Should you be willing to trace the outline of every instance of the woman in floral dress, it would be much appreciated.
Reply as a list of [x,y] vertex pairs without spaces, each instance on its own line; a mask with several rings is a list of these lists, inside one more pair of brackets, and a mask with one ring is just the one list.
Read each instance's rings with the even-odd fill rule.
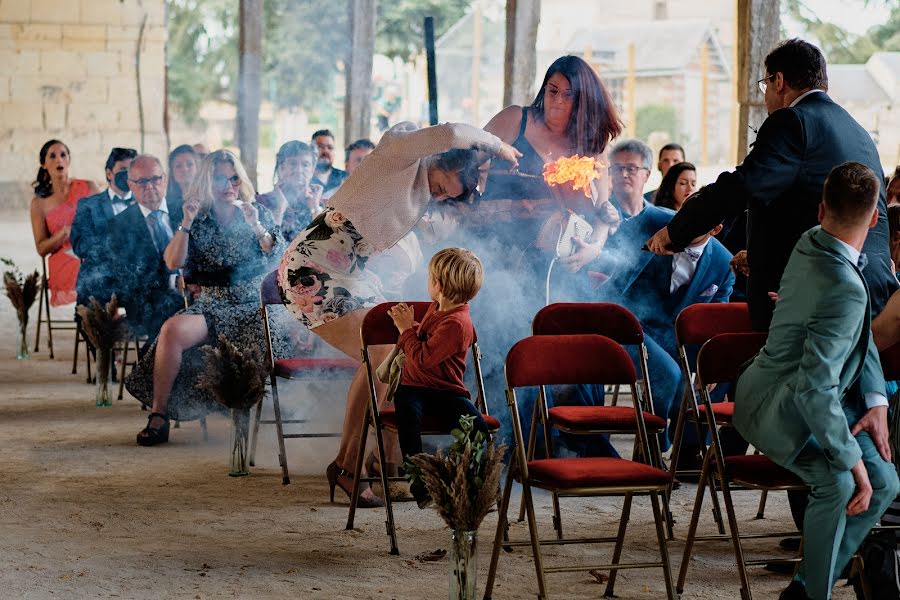
[[[202,288],[195,303],[167,320],[157,338],[126,382],[128,389],[138,400],[152,408],[147,425],[137,436],[137,444],[147,446],[168,442],[169,419],[187,420],[194,419],[218,407],[208,392],[196,388],[197,375],[204,368],[199,346],[216,343],[217,335],[223,335],[242,351],[260,347],[264,336],[259,315],[259,292],[263,278],[268,272],[272,255],[285,247],[279,227],[275,225],[270,212],[254,203],[254,191],[240,160],[230,152],[221,150],[208,155],[203,161],[185,199],[183,220],[165,251],[164,259],[170,269],[189,268],[194,282]],[[288,336],[273,332],[276,355],[289,355]]]
[[[499,156],[514,165],[519,152],[490,133],[469,125],[448,123],[418,130],[412,123],[401,123],[387,131],[376,148],[352,173],[330,200],[328,208],[294,239],[284,256],[279,271],[279,282],[285,304],[298,319],[326,342],[354,359],[358,359],[360,350],[359,329],[367,310],[384,300],[380,280],[366,265],[372,256],[393,246],[413,229],[431,203],[469,196],[478,184],[478,164],[484,160],[483,152]],[[359,435],[368,395],[364,373],[361,367],[351,384],[338,456],[327,470],[330,485],[340,487],[350,496],[353,474],[347,468],[354,464],[358,451]],[[363,507],[381,506],[383,502],[367,488],[361,491],[358,506]],[[373,359],[377,365],[382,353],[374,351]]]

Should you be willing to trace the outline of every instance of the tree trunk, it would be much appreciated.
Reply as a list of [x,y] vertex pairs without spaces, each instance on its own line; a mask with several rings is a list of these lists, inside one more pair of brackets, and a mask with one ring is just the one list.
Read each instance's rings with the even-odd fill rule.
[[351,45],[350,54],[346,70],[346,89],[344,129],[345,145],[359,138],[369,138],[370,132],[372,89],[372,74],[376,24],[377,0],[349,0]]
[[237,114],[238,140],[241,160],[255,189],[257,186],[257,163],[259,139],[259,114],[261,101],[262,25],[262,0],[240,0],[240,18],[238,110]]
[[540,16],[541,0],[507,0],[506,9],[506,37],[503,106],[512,104],[527,105],[531,103],[535,94],[536,62],[536,40]]
[[749,146],[755,139],[755,133],[767,116],[763,93],[758,89],[757,81],[766,75],[764,61],[766,56],[780,40],[780,0],[737,0],[737,55],[738,65],[737,74],[739,113],[738,118],[738,137],[736,162],[740,163],[749,151]]

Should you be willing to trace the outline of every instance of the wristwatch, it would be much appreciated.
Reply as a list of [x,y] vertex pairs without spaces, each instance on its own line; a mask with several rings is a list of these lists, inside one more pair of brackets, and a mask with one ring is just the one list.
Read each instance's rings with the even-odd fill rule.
[[189,235],[190,234],[190,230],[189,228],[185,228],[182,224],[179,224],[179,225],[176,230],[176,231],[180,231],[185,233]]

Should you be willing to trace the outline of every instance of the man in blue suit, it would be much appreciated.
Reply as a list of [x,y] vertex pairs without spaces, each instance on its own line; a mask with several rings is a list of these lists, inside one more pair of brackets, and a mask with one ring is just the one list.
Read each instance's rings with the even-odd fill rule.
[[[674,330],[674,320],[682,309],[691,304],[711,302],[727,302],[735,280],[729,265],[732,255],[712,236],[720,231],[721,225],[694,239],[684,251],[673,256],[658,256],[640,249],[643,240],[668,222],[675,212],[649,204],[642,196],[643,186],[649,174],[652,155],[649,147],[636,140],[626,140],[616,145],[610,153],[614,197],[612,201],[622,217],[622,225],[609,239],[600,258],[587,268],[608,276],[591,300],[615,303],[626,307],[639,319],[645,335],[655,414],[675,421],[684,384],[678,361]],[[575,396],[556,403],[600,404],[602,390],[581,388]],[[570,449],[582,454],[588,453],[586,441],[568,436],[562,439]],[[611,447],[593,438],[589,444],[601,444],[601,453],[613,454]],[[636,348],[628,348],[637,369],[640,363]],[[670,441],[666,432],[660,439],[662,450],[668,449]]]
[[804,557],[794,580],[781,596],[781,600],[827,600],[839,574],[900,489],[887,438],[887,401],[884,396],[885,386],[878,353],[872,339],[869,290],[863,275],[866,260],[861,252],[869,232],[880,221],[876,207],[881,181],[867,166],[850,161],[835,168],[827,178],[819,211],[820,227],[814,227],[800,238],[784,271],[766,345],[737,381],[734,425],[744,437],[774,461],[797,474],[811,489],[803,523]]
[[133,149],[116,147],[112,149],[106,162],[105,173],[109,188],[98,194],[81,199],[78,203],[71,230],[70,239],[74,253],[82,260],[76,285],[78,304],[88,305],[92,296],[102,303],[106,303],[115,290],[115,276],[110,266],[112,262],[109,225],[114,217],[134,203],[133,196],[128,185],[128,168],[138,153]]

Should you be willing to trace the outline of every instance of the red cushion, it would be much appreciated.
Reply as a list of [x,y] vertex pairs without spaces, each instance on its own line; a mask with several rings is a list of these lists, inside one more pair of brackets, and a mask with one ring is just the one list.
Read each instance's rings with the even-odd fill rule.
[[800,487],[805,485],[801,479],[794,473],[778,465],[765,455],[742,455],[725,458],[726,469],[731,479],[737,482],[755,486],[776,488],[793,486]]
[[[631,407],[625,406],[558,406],[549,409],[550,422],[555,426],[571,429],[580,429],[600,431],[636,431],[635,409]],[[665,427],[665,420],[644,410],[644,417],[647,429],[651,431],[662,431]]]
[[[713,413],[717,421],[726,421],[730,422],[733,418],[734,414],[734,402],[720,402],[712,404],[713,409]],[[706,415],[706,404],[699,404],[698,408],[701,415]]]
[[528,463],[529,476],[531,480],[558,489],[568,489],[584,487],[644,486],[655,486],[668,485],[671,481],[671,475],[667,472],[643,463],[617,458],[601,457],[603,458],[560,458],[535,460]]
[[[387,408],[380,411],[380,415],[383,427],[388,430],[397,431],[397,421],[396,410],[393,408]],[[436,419],[431,417],[423,417],[422,430],[427,432],[442,431],[450,432],[448,428],[440,426]],[[483,414],[482,416],[490,432],[497,431],[500,427],[500,422],[492,416]]]
[[336,375],[345,376],[352,379],[361,364],[348,358],[293,358],[276,360],[274,366],[274,372],[276,376],[290,379],[305,378],[330,378]]

